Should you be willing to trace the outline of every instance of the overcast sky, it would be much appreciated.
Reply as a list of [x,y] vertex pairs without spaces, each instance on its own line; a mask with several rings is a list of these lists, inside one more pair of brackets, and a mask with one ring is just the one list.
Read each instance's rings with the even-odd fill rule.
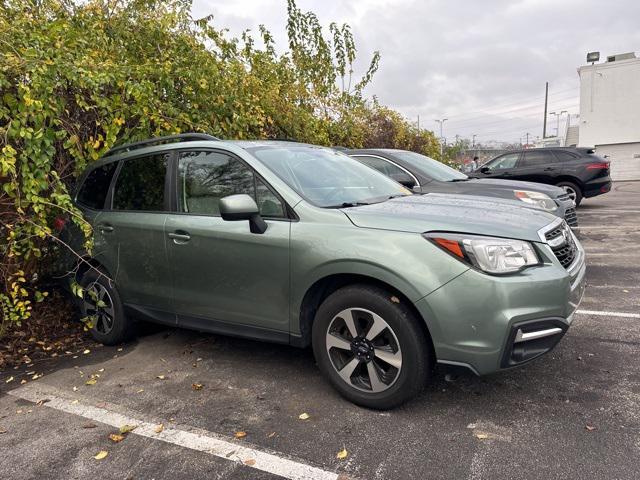
[[[612,54],[634,51],[640,56],[640,0],[422,0],[297,0],[298,6],[304,11],[314,11],[325,27],[333,21],[351,24],[359,54],[358,71],[362,74],[374,50],[381,52],[380,67],[367,91],[367,95],[376,95],[382,103],[398,110],[414,122],[419,114],[421,126],[439,132],[434,118],[448,118],[444,125],[444,136],[451,142],[456,134],[468,138],[477,133],[477,141],[500,140],[517,141],[528,132],[534,137],[541,135],[545,80],[550,82],[549,112],[564,110],[577,114],[579,110],[579,80],[575,68],[584,64],[587,51],[601,51],[601,60]],[[286,0],[194,0],[193,14],[195,19],[213,13],[218,27],[227,27],[233,35],[263,23],[272,32],[280,49],[286,49]],[[548,134],[555,133],[556,121],[550,118]]]

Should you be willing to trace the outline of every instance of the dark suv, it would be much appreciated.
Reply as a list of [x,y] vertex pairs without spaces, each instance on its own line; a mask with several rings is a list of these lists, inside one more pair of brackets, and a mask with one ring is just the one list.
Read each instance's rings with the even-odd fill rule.
[[586,148],[543,148],[514,151],[499,155],[469,174],[469,176],[477,178],[499,178],[514,179],[556,185],[564,188],[575,201],[576,205],[580,204],[581,200],[608,192],[611,188],[610,167],[610,161],[596,155],[594,149]]

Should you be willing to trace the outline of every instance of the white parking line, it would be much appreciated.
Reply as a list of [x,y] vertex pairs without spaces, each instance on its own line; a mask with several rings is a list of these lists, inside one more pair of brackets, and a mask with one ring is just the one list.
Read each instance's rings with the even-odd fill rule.
[[579,314],[589,315],[606,316],[615,317],[632,318],[636,318],[640,319],[640,314],[633,313],[617,312],[603,311],[581,310],[577,310],[576,313]]
[[158,425],[102,408],[76,403],[56,395],[54,389],[40,385],[30,385],[8,392],[12,396],[35,403],[45,399],[49,400],[43,405],[50,408],[79,416],[118,428],[124,425],[137,426],[131,433],[213,455],[228,461],[233,461],[245,466],[290,479],[301,480],[339,480],[339,474],[314,467],[279,455],[229,441],[211,432],[200,430],[196,433],[170,427],[166,427],[159,433],[154,430]]

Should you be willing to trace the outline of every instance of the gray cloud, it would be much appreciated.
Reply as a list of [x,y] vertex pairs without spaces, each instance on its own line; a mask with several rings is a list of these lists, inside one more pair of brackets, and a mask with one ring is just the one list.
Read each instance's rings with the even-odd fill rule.
[[[636,27],[640,14],[640,3],[636,0],[618,0],[606,2],[595,0],[453,0],[449,1],[425,0],[367,0],[330,2],[319,0],[298,0],[298,7],[315,12],[326,26],[332,21],[350,23],[355,34],[360,57],[357,67],[363,71],[374,49],[382,54],[380,68],[367,92],[412,119],[420,115],[422,126],[435,129],[434,118],[449,117],[445,129],[447,137],[480,135],[480,139],[516,140],[526,133],[540,136],[542,129],[542,107],[545,80],[550,82],[550,109],[565,109],[578,114],[578,80],[576,68],[583,64],[587,51],[600,50],[603,56],[630,51],[640,52],[640,30]],[[194,15],[214,14],[219,25],[229,27],[233,34],[264,23],[271,31],[282,49],[286,48],[286,0],[266,0],[194,0]]]

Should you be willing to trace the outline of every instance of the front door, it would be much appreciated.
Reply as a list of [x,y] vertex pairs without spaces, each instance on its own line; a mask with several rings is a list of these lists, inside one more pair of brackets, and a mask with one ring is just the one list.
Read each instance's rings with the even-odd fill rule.
[[[208,150],[189,150],[178,153],[176,192],[178,212],[169,216],[166,225],[168,252],[173,271],[175,308],[178,314],[178,324],[189,327],[243,334],[242,327],[251,328],[251,335],[256,335],[256,329],[261,329],[267,339],[273,331],[289,333],[289,252],[290,222],[286,215],[285,204],[248,165],[227,152]],[[224,221],[219,215],[219,202],[222,197],[240,193],[248,194],[255,199],[269,227],[263,234],[251,233],[248,221]]]
[[536,149],[532,149],[523,152],[522,157],[519,162],[517,170],[513,174],[512,178],[519,180],[541,183],[550,183],[549,179],[553,176],[555,171],[560,172],[562,167],[557,161],[552,152],[548,150]]
[[510,153],[497,157],[481,167],[478,171],[477,178],[512,178],[520,156],[520,153]]
[[165,180],[170,154],[157,154],[123,160],[116,177],[109,208],[99,213],[94,222],[95,228],[95,238],[94,255],[102,261],[111,273],[124,303],[137,307],[163,311],[171,311],[172,284],[171,273],[166,256],[164,225],[167,219],[167,204],[165,200]]

